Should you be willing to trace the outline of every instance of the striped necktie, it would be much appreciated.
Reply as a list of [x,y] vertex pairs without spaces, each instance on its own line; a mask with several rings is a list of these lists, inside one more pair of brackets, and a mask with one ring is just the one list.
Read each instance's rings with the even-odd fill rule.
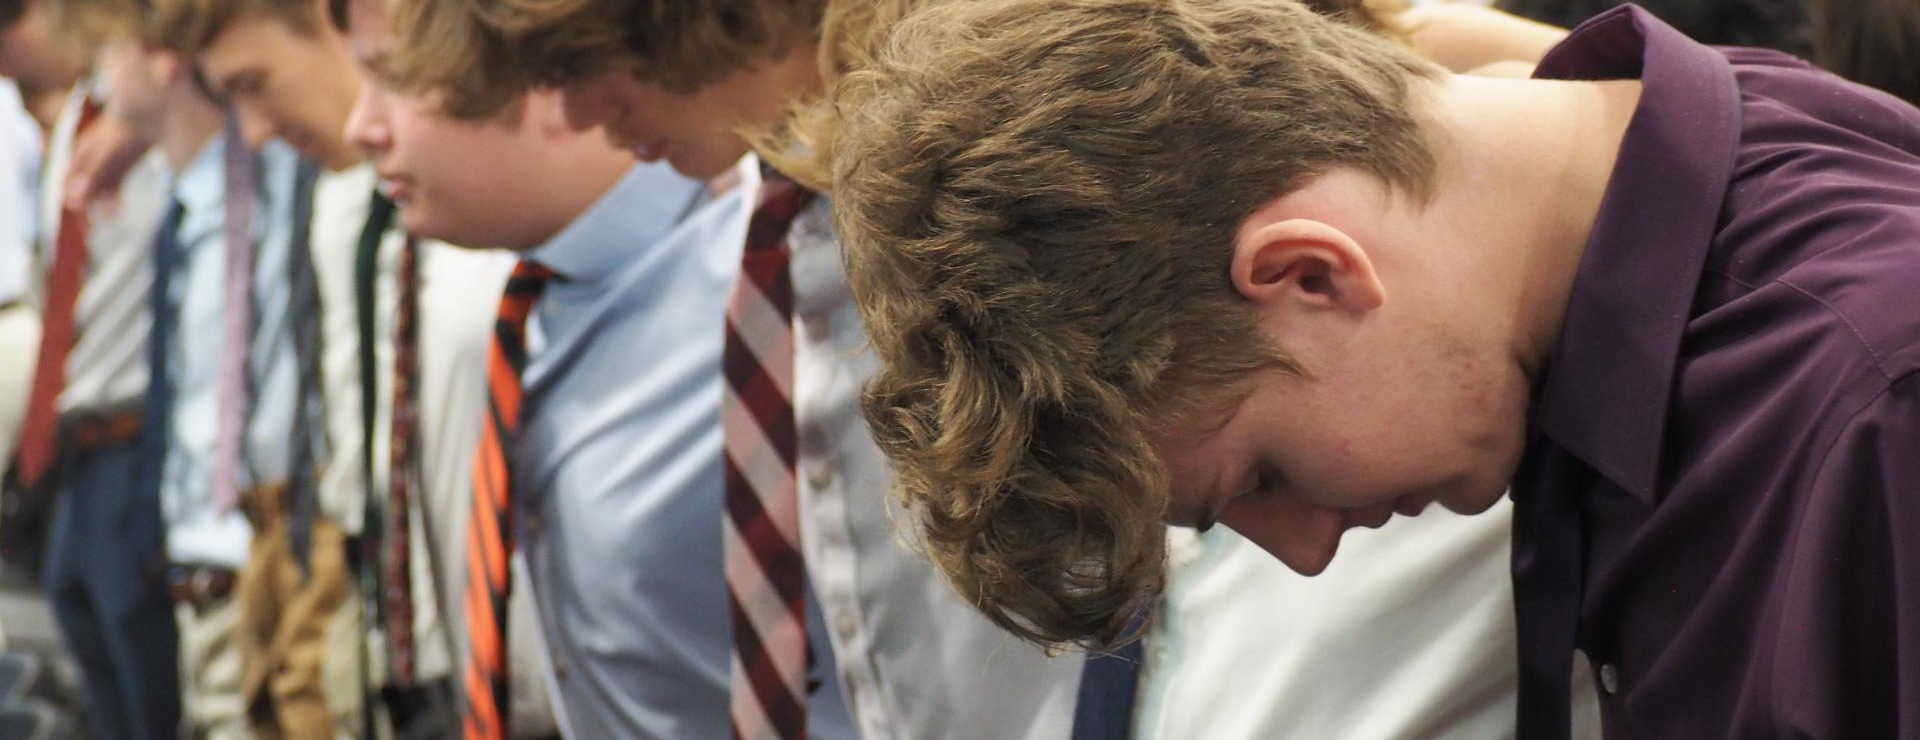
[[293,322],[293,349],[297,364],[294,425],[292,430],[286,499],[290,547],[303,575],[309,573],[312,531],[318,505],[316,461],[327,459],[325,424],[325,402],[321,392],[321,307],[312,258],[311,233],[314,190],[318,174],[318,165],[302,159],[296,171],[293,194],[292,219],[288,265],[289,316]]
[[[50,468],[55,458],[58,398],[65,383],[67,359],[75,338],[75,308],[88,263],[88,221],[83,210],[67,207],[61,210],[53,258],[50,266],[42,322],[42,330],[34,375],[22,424],[15,477],[22,490],[32,490]],[[87,97],[81,104],[74,136],[76,140],[99,115],[102,106]]]
[[793,351],[789,227],[812,193],[770,168],[765,173],[756,208],[749,223],[741,273],[728,304],[723,362],[723,412],[725,496],[725,570],[733,629],[730,718],[735,740],[806,740],[807,635],[805,629],[805,577],[795,476],[796,432],[792,403]]
[[521,378],[527,359],[524,328],[535,302],[553,274],[540,264],[523,260],[514,268],[501,298],[487,370],[490,401],[489,423],[484,424],[474,460],[472,505],[468,522],[464,605],[469,637],[469,651],[462,688],[466,698],[463,725],[463,740],[505,740],[507,724],[507,679],[506,626],[509,585],[509,560],[512,550],[512,506],[506,445],[519,427],[522,391]]

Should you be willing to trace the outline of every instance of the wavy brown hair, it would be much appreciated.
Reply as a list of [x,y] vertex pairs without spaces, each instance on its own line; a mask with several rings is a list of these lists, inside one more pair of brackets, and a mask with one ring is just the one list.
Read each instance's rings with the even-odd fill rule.
[[[817,190],[831,190],[832,182],[831,154],[839,116],[827,99],[831,96],[807,96],[796,101],[788,116],[748,135],[759,155],[779,170]],[[829,0],[821,22],[819,64],[824,87],[830,89],[850,71],[871,66],[874,51],[889,28],[913,10],[933,2],[968,2],[973,0]],[[1392,19],[1409,8],[1408,0],[1307,0],[1307,5],[1322,14],[1398,39],[1399,31]]]
[[919,543],[965,598],[997,624],[1032,642],[1111,645],[1164,588],[1167,477],[1149,439],[1217,407],[1224,394],[1255,372],[1295,370],[1284,351],[1259,340],[1253,314],[1231,286],[1227,271],[1234,234],[1248,214],[1332,167],[1356,167],[1419,199],[1430,191],[1435,160],[1414,112],[1416,83],[1439,72],[1397,43],[1315,14],[1295,0],[979,0],[937,3],[900,22],[863,68],[849,72],[834,101],[841,116],[833,155],[836,216],[852,287],[880,362],[864,409],[877,441],[891,461]]

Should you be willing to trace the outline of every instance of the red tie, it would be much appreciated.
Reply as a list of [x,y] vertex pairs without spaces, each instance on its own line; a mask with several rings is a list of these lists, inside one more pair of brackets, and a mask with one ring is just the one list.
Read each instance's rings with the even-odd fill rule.
[[806,698],[807,643],[804,606],[805,579],[795,478],[796,432],[792,403],[793,351],[789,227],[812,193],[776,172],[767,170],[748,230],[741,272],[728,305],[723,363],[725,382],[723,414],[726,521],[724,532],[725,567],[733,629],[730,719],[735,740],[806,740]]
[[510,276],[500,302],[494,343],[488,362],[490,421],[484,425],[474,462],[472,507],[468,524],[464,610],[469,634],[469,652],[462,689],[467,701],[462,733],[465,740],[505,740],[507,723],[507,681],[506,628],[509,575],[508,559],[513,549],[509,469],[505,445],[518,428],[522,393],[521,376],[526,362],[525,325],[532,308],[553,273],[537,263],[521,261]]
[[[70,206],[62,209],[58,229],[55,252],[49,273],[40,344],[19,446],[16,480],[23,489],[31,489],[46,474],[55,457],[57,416],[57,399],[64,386],[67,357],[73,345],[75,330],[74,309],[88,260],[87,248],[88,222],[84,211]],[[82,102],[75,131],[75,140],[97,118],[101,107],[90,98]]]

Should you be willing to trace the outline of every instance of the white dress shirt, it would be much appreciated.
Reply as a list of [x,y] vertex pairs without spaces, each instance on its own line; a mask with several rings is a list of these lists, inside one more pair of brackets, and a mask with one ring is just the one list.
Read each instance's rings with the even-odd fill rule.
[[1077,653],[1051,659],[991,624],[955,594],[924,559],[903,547],[890,516],[892,478],[859,409],[860,392],[876,366],[845,279],[827,198],[820,197],[802,211],[790,234],[796,317],[795,386],[804,549],[812,585],[827,622],[847,700],[864,740],[1058,740],[1069,736],[1084,659]]
[[[147,339],[151,329],[150,301],[154,239],[171,198],[172,175],[161,152],[153,151],[133,165],[111,202],[94,207],[88,214],[88,263],[74,310],[75,339],[68,356],[64,387],[56,405],[61,413],[137,410],[148,383]],[[39,275],[36,285],[43,284],[55,252],[62,200],[78,116],[89,85],[78,85],[57,119],[46,154],[39,203]]]
[[40,149],[39,129],[23,105],[14,82],[0,77],[0,357],[8,358],[0,364],[0,474],[4,474],[11,460],[33,380],[40,331],[37,313],[26,304],[33,244]]
[[[1158,622],[1150,635],[1134,733],[1136,740],[1331,738],[1358,740],[1496,740],[1515,736],[1517,665],[1510,560],[1512,504],[1504,500],[1480,516],[1460,516],[1434,506],[1418,517],[1396,517],[1380,530],[1356,529],[1345,534],[1337,557],[1323,574],[1310,578],[1298,575],[1263,550],[1222,526],[1202,535],[1181,529],[1169,533],[1174,570]],[[1575,740],[1598,740],[1597,697],[1586,672],[1576,671]]]
[[40,133],[37,125],[26,110],[16,87],[11,80],[0,78],[0,305],[23,299],[29,282],[27,277],[35,229],[35,205],[41,148]]

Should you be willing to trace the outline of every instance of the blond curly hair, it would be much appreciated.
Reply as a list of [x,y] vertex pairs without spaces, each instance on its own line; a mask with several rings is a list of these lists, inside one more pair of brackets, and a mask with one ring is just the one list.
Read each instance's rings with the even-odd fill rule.
[[1110,646],[1164,588],[1167,477],[1149,439],[1218,408],[1222,395],[1255,372],[1296,370],[1284,351],[1258,339],[1254,316],[1227,279],[1232,238],[1248,214],[1332,167],[1358,167],[1415,199],[1429,195],[1436,163],[1416,113],[1417,81],[1438,76],[1438,69],[1389,39],[1316,14],[1294,0],[973,0],[935,3],[897,24],[863,67],[849,72],[831,101],[840,117],[832,154],[836,218],[852,288],[881,366],[864,400],[873,434],[899,474],[896,488],[927,554],[963,595],[996,624],[1032,642]]

